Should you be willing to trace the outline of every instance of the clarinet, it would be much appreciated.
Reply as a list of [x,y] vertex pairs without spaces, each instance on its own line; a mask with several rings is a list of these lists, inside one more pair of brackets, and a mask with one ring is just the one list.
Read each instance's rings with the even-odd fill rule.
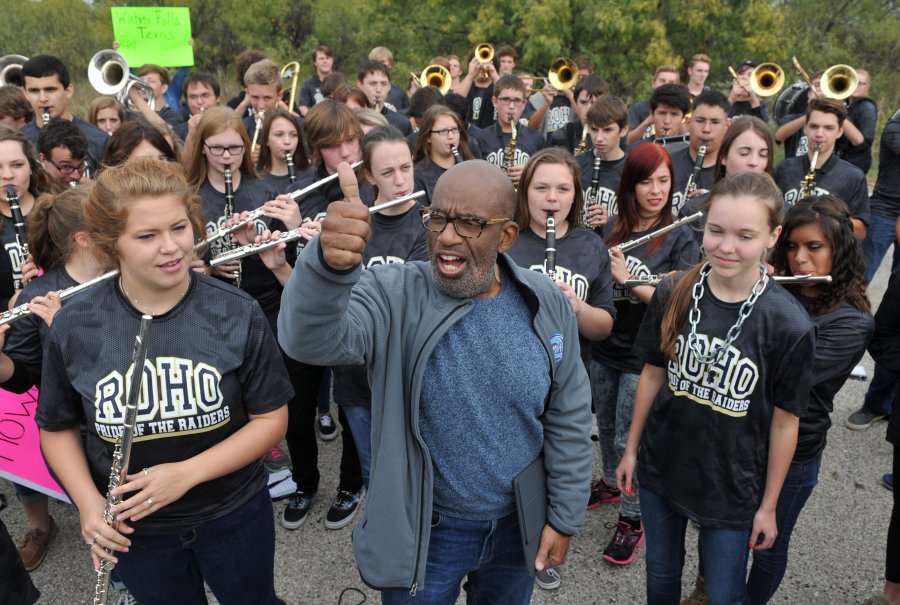
[[[25,224],[25,220],[20,208],[19,201],[15,187],[9,183],[6,187],[6,196],[10,209],[11,215],[13,219],[16,236],[16,242],[21,252],[22,260],[24,263],[29,255],[29,248]],[[15,290],[21,289],[21,284],[17,284]]]
[[50,113],[49,112],[49,108],[45,107],[41,109],[42,115],[42,127],[46,126],[49,122],[51,119]]
[[[234,213],[234,194],[232,177],[232,173],[230,166],[226,166],[224,171],[225,189],[225,213],[226,221],[232,217]],[[242,276],[242,269],[240,265],[235,272],[234,286],[241,288]],[[229,238],[227,246],[228,251],[236,248],[236,243],[233,238]]]
[[296,172],[292,152],[286,151],[285,154],[285,160],[287,165],[288,171],[289,182],[293,184],[296,180]]
[[451,145],[451,151],[453,155],[456,164],[462,163],[463,159],[460,154],[456,145]]
[[[147,337],[152,320],[151,316],[144,314],[141,320],[139,333],[136,338],[132,356],[132,376],[126,402],[126,406],[121,435],[117,438],[112,458],[112,462],[103,518],[107,525],[117,528],[117,515],[111,513],[110,509],[122,501],[122,496],[111,495],[112,490],[124,483],[129,465],[141,391],[144,365],[147,357]],[[93,601],[93,605],[106,605],[109,595],[110,572],[115,565],[111,562],[102,558],[100,566],[96,573],[96,581]]]
[[707,148],[706,144],[702,144],[698,150],[697,157],[693,166],[692,172],[690,176],[683,194],[682,203],[686,203],[690,194],[694,192],[697,188],[697,184],[706,152]]
[[[830,275],[820,276],[809,275],[783,276],[771,276],[777,283],[784,284],[798,284],[807,283],[830,284],[834,281]],[[662,278],[658,275],[649,275],[630,279],[624,281],[624,286],[629,287],[644,285],[657,287]]]
[[815,175],[816,167],[821,146],[817,145],[814,150],[813,156],[811,162],[809,172],[801,179],[800,188],[800,199],[808,198],[812,196],[816,187]]
[[556,241],[555,218],[553,212],[548,212],[546,220],[545,237],[545,258],[544,267],[545,273],[549,276],[551,280],[556,281]]
[[595,153],[593,163],[590,185],[590,195],[586,202],[584,215],[585,221],[589,210],[600,203],[599,188],[600,173],[602,161],[602,155],[598,153]]

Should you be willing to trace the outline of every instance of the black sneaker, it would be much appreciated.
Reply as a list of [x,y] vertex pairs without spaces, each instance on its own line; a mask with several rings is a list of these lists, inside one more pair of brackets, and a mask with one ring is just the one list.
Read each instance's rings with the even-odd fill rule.
[[557,568],[551,567],[540,571],[536,571],[535,576],[535,581],[540,588],[547,590],[552,590],[558,588],[561,583],[561,578]]
[[339,489],[327,513],[325,523],[326,528],[335,530],[340,529],[351,523],[357,514],[362,497],[362,490],[355,492]]
[[639,521],[637,528],[628,520],[619,516],[619,520],[615,527],[615,533],[612,540],[603,552],[602,557],[607,562],[618,565],[626,565],[631,563],[634,559],[636,550],[644,541],[644,535]]
[[337,436],[337,427],[331,412],[326,412],[318,416],[317,425],[317,432],[320,439],[324,441],[329,441],[333,439]]
[[845,426],[852,430],[864,430],[869,428],[876,422],[885,418],[885,416],[873,413],[863,406],[848,417],[845,422]]
[[286,529],[293,530],[302,526],[306,520],[310,510],[316,498],[317,491],[310,494],[298,489],[290,498],[282,514],[281,523]]

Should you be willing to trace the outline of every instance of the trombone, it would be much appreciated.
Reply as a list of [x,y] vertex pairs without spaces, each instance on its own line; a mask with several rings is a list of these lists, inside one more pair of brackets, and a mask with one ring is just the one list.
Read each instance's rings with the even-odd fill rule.
[[91,84],[99,94],[112,95],[123,105],[133,112],[138,110],[129,97],[132,87],[136,87],[146,95],[148,105],[151,110],[155,110],[155,98],[150,85],[130,73],[128,64],[123,55],[112,49],[98,51],[91,59],[88,68],[88,77]]
[[413,79],[420,87],[433,86],[439,89],[442,95],[446,95],[450,91],[452,80],[451,76],[448,70],[441,65],[433,64],[426,67],[418,77],[415,73],[410,72]]
[[[851,96],[858,86],[858,75],[855,69],[848,65],[842,64],[830,66],[822,75],[820,81],[820,91],[823,96],[836,100],[843,100]],[[813,92],[817,94],[807,73],[802,67],[797,59],[793,57],[793,63],[802,78]]]
[[290,91],[288,106],[290,112],[294,112],[295,108],[294,106],[299,80],[300,64],[296,60],[288,63],[281,68],[280,73],[282,80],[289,79],[291,80]]
[[577,64],[572,60],[567,58],[559,57],[551,64],[547,76],[542,78],[536,78],[547,83],[556,90],[561,91],[571,89],[575,87],[579,80],[579,74]]
[[22,75],[23,64],[29,60],[26,56],[11,54],[0,57],[0,86],[7,85],[15,85],[20,87],[24,87],[24,78]]
[[[492,62],[494,55],[494,49],[492,45],[488,43],[480,43],[475,50],[475,56],[478,57],[479,61],[483,65]],[[482,66],[482,75],[487,75],[487,70]]]
[[765,98],[776,94],[783,88],[785,81],[785,76],[784,72],[780,66],[774,63],[762,63],[753,69],[749,77],[749,85],[745,85],[731,66],[727,68],[734,79],[748,94],[752,93],[761,98]]

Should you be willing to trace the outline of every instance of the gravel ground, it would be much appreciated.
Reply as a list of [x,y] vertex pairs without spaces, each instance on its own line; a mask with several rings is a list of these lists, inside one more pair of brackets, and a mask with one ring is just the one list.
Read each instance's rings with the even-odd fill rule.
[[[820,482],[803,511],[793,535],[790,560],[786,577],[772,604],[811,605],[847,605],[859,602],[882,588],[886,532],[891,509],[891,493],[881,486],[881,476],[889,471],[891,447],[884,439],[886,423],[880,422],[867,431],[850,431],[843,426],[844,419],[861,404],[869,382],[850,380],[836,397],[832,428],[821,471]],[[323,471],[320,496],[305,526],[289,532],[277,524],[276,583],[279,595],[290,604],[352,604],[380,602],[376,593],[363,585],[354,566],[350,546],[350,527],[333,532],[324,528],[324,515],[336,489],[340,439],[320,444],[320,467]],[[644,602],[644,562],[640,555],[630,567],[620,568],[606,564],[598,556],[612,535],[606,526],[616,521],[616,511],[609,505],[588,513],[584,531],[573,540],[568,562],[562,570],[562,587],[551,592],[536,588],[532,604],[632,604]],[[70,604],[90,602],[94,578],[86,548],[79,533],[77,512],[71,507],[53,500],[50,510],[61,528],[43,565],[31,575],[43,595],[40,604]],[[0,490],[11,503],[1,514],[16,542],[27,531],[10,482],[0,479]],[[684,585],[687,594],[696,574],[696,533],[689,529]],[[886,288],[891,254],[890,250],[869,291],[876,306]],[[874,366],[868,354],[863,361],[870,377]],[[348,594],[338,601],[344,588],[356,588]],[[276,514],[280,515],[285,503],[276,503]],[[599,475],[599,458],[595,458],[595,469]]]

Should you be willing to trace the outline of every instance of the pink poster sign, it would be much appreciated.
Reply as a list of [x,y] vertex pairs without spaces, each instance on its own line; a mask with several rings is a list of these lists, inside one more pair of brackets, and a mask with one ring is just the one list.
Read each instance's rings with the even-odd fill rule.
[[37,406],[38,389],[34,387],[25,393],[17,394],[0,389],[0,476],[69,503],[68,498],[55,480],[51,476],[40,451],[39,431],[34,419]]

